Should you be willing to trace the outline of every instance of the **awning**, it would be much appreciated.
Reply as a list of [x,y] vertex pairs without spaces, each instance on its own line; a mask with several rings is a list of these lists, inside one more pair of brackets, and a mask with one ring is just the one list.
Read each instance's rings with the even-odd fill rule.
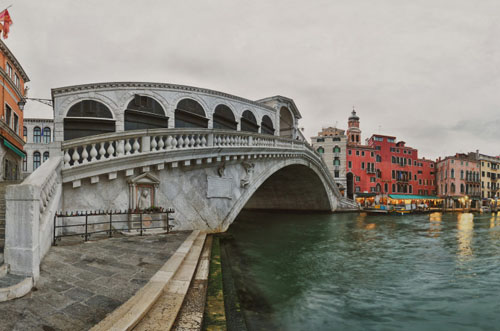
[[440,198],[436,196],[420,195],[416,195],[396,194],[389,194],[389,198],[399,200],[435,200],[440,199]]
[[373,197],[377,195],[377,193],[355,193],[356,195],[356,197]]
[[14,152],[22,158],[25,158],[26,156],[25,152],[24,152],[12,144],[6,139],[4,137],[3,141],[5,146],[12,150]]

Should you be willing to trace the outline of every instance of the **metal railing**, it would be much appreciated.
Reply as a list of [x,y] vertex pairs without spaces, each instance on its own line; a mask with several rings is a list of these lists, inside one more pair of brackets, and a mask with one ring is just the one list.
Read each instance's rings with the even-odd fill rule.
[[[61,238],[66,237],[81,236],[85,242],[88,241],[91,235],[101,233],[107,233],[109,238],[113,237],[113,232],[122,231],[126,231],[127,229],[114,229],[112,224],[123,223],[139,223],[139,228],[128,228],[128,230],[138,230],[141,236],[150,229],[162,229],[168,232],[174,227],[168,223],[172,219],[168,216],[174,212],[174,209],[154,208],[155,209],[137,210],[102,210],[96,211],[60,212],[56,213],[54,217],[53,242],[53,246],[57,246],[57,241],[61,241]],[[70,218],[85,217],[85,221],[81,223],[75,223],[63,225],[58,225],[58,219]],[[68,228],[83,228],[79,231],[72,231],[69,233],[58,233],[57,229],[66,229]],[[89,218],[98,217],[104,217],[108,215],[109,219],[105,221],[89,222]],[[143,215],[165,215],[164,219],[145,219]],[[125,220],[113,220],[113,216],[124,215],[130,216]],[[138,219],[131,220],[132,215],[138,215]],[[106,229],[94,229],[95,226],[102,226]],[[144,226],[144,222],[151,222],[151,226]],[[153,226],[155,221],[163,225]]]

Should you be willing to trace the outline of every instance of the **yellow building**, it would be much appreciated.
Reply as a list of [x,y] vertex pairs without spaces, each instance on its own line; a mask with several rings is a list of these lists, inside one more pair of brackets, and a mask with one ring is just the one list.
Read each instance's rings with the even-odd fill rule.
[[500,157],[495,157],[476,153],[476,159],[480,162],[481,184],[481,197],[484,199],[494,199],[495,197],[499,197],[500,175]]

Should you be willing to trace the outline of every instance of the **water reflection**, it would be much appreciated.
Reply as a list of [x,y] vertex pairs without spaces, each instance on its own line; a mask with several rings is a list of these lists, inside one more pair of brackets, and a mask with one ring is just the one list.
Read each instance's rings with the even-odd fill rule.
[[429,237],[433,237],[436,238],[440,236],[441,230],[442,213],[438,212],[434,212],[429,215],[429,219],[430,223],[428,232],[429,236]]
[[461,213],[457,215],[458,220],[457,225],[458,253],[459,261],[466,261],[471,259],[473,255],[473,250],[471,244],[474,232],[474,215],[471,213]]

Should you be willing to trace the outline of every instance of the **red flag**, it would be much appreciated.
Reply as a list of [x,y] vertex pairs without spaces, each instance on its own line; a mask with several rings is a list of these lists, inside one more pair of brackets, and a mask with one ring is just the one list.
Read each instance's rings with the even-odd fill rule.
[[8,34],[10,29],[10,25],[14,24],[10,17],[10,15],[7,9],[6,9],[1,12],[0,13],[0,32],[3,32],[3,38],[6,39],[8,38]]

